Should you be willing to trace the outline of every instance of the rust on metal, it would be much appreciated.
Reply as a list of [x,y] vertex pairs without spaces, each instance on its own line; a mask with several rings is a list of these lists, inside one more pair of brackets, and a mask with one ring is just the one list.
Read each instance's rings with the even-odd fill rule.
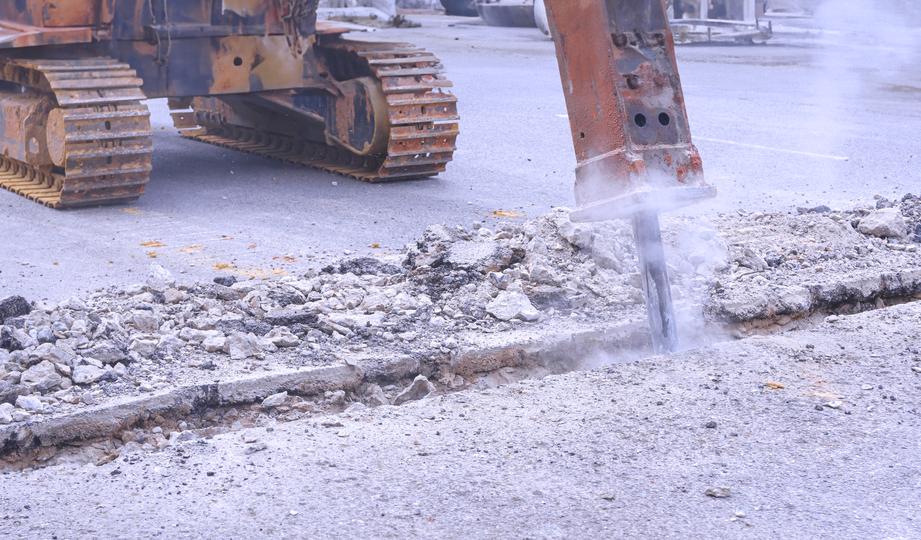
[[[151,172],[151,133],[149,115],[140,87],[141,83],[129,66],[108,58],[88,58],[80,60],[22,59],[0,59],[0,71],[6,83],[15,83],[25,90],[0,92],[4,115],[0,186],[54,208],[63,208],[134,200],[142,194]],[[20,119],[19,123],[10,123],[11,117]],[[30,115],[22,119],[22,111],[28,111]]]
[[[195,99],[190,110],[175,110],[174,122],[184,136],[205,142],[317,168],[371,182],[428,177],[444,171],[453,154],[458,133],[456,98],[444,90],[452,84],[441,76],[440,64],[429,52],[403,44],[384,44],[344,40],[336,37],[322,41],[319,50],[329,72],[347,83],[359,82],[369,91],[363,92],[341,87],[337,94],[268,92],[249,96]],[[270,119],[245,113],[249,109],[270,106],[286,112],[284,116]],[[322,134],[323,144],[297,137],[298,132],[309,126],[311,119]],[[362,120],[343,126],[338,121]],[[323,117],[324,111],[329,111],[334,117]]]
[[627,216],[644,200],[645,194],[665,188],[683,188],[672,191],[679,200],[712,196],[714,192],[704,181],[699,153],[692,142],[664,0],[633,2],[617,0],[545,0],[556,48],[578,164],[576,174],[576,200],[580,207],[604,206],[594,218],[612,210]]
[[56,208],[125,201],[140,196],[150,175],[150,117],[142,99],[169,97],[175,125],[185,137],[374,181],[431,176],[443,171],[452,158],[458,130],[456,102],[436,56],[408,45],[345,40],[340,36],[355,27],[348,24],[316,21],[318,0],[14,0],[0,4],[0,186]]

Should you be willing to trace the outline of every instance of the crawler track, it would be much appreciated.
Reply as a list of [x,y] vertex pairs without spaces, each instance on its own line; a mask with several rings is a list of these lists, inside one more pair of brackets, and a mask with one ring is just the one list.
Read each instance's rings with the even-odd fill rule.
[[67,208],[130,201],[138,198],[143,192],[150,175],[152,143],[148,108],[141,102],[145,97],[141,90],[142,82],[128,65],[109,58],[86,58],[65,60],[0,59],[0,78],[51,100],[53,120],[59,127],[52,132],[62,135],[46,143],[58,164],[25,162],[0,155],[0,186],[53,208]]
[[452,159],[459,130],[456,97],[446,91],[453,84],[444,78],[439,60],[433,54],[406,44],[350,41],[336,37],[324,39],[319,46],[332,72],[340,78],[367,75],[376,76],[387,99],[390,130],[386,154],[361,157],[339,147],[226,123],[219,113],[194,107],[194,113],[174,111],[175,122],[183,136],[211,144],[320,169],[370,182],[430,177],[444,171],[448,162]]

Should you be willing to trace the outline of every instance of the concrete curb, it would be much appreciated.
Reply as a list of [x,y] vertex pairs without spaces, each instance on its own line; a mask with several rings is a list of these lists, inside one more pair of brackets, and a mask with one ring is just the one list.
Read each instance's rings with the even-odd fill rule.
[[[283,371],[213,383],[179,387],[154,395],[129,398],[52,418],[0,427],[0,456],[19,450],[53,446],[112,435],[133,425],[152,414],[182,413],[202,408],[254,403],[274,393],[286,391],[300,395],[314,395],[331,390],[354,390],[364,383],[389,382],[425,375],[457,374],[467,377],[508,367],[544,367],[553,372],[572,369],[571,359],[599,352],[614,353],[625,350],[636,350],[646,346],[648,335],[645,319],[589,324],[561,320],[550,334],[545,326],[520,328],[508,333],[490,334],[492,343],[450,354],[388,356],[383,358],[371,355],[347,359],[343,365]],[[855,279],[830,287],[815,285],[796,292],[794,300],[780,310],[775,303],[753,305],[744,312],[745,318],[721,317],[728,323],[787,315],[808,315],[825,306],[857,301],[866,302],[876,298],[915,297],[921,292],[921,269]],[[699,315],[680,317],[686,321],[698,321],[699,328],[685,328],[685,333],[691,335],[707,326]]]
[[0,427],[0,456],[19,450],[54,446],[113,435],[134,425],[151,415],[185,413],[201,408],[254,403],[274,393],[285,391],[300,395],[313,395],[336,390],[355,390],[363,383],[386,382],[409,378],[421,373],[430,376],[441,371],[469,376],[506,367],[543,366],[551,368],[577,355],[596,350],[641,346],[648,334],[641,322],[635,321],[604,324],[580,331],[567,330],[549,334],[527,329],[508,334],[499,334],[497,343],[488,347],[464,351],[454,355],[438,354],[425,357],[402,356],[383,359],[374,357],[350,360],[345,365],[284,371],[213,383],[185,386],[146,396],[127,398],[48,419]]

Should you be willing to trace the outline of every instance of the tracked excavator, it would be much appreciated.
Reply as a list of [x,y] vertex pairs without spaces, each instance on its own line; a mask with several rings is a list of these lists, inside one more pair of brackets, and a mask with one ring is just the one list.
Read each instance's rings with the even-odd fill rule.
[[436,56],[407,44],[352,40],[346,36],[350,27],[316,20],[318,0],[2,0],[0,10],[0,186],[56,209],[130,201],[142,195],[151,173],[151,124],[145,99],[167,97],[176,127],[187,138],[322,169],[372,182],[425,177],[440,173],[452,157],[458,130],[456,101]]

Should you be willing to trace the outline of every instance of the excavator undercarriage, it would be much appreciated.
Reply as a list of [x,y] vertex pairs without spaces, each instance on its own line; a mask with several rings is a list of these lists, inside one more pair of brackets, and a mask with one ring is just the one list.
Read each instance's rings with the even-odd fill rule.
[[435,55],[410,45],[345,39],[348,28],[316,21],[317,0],[193,0],[180,6],[160,0],[25,0],[25,9],[0,3],[0,186],[56,209],[131,201],[142,194],[151,174],[151,118],[144,99],[167,96],[175,125],[186,138],[321,169],[371,182],[429,177],[444,171],[453,154],[458,131],[456,99]]

